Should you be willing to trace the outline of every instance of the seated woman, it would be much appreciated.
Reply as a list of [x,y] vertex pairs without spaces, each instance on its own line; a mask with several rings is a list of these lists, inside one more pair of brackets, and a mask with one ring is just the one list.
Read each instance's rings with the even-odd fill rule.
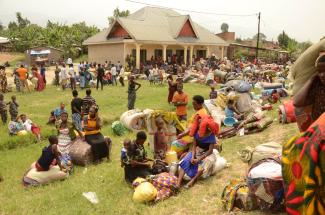
[[[184,177],[186,173],[186,175],[191,178],[191,179],[186,186],[186,188],[192,187],[197,180],[199,178],[204,174],[202,173],[209,171],[207,168],[210,168],[215,161],[215,156],[213,153],[214,145],[217,143],[215,135],[216,135],[218,131],[218,125],[211,126],[211,124],[208,115],[202,115],[197,114],[196,116],[190,132],[190,136],[194,135],[194,140],[192,148],[192,152],[190,152],[181,160],[177,186],[180,187]],[[192,104],[195,110],[198,111],[203,108],[204,98],[201,96],[194,96]],[[203,123],[205,128],[206,129],[202,129]]]
[[234,118],[238,120],[242,120],[243,119],[243,115],[241,114],[240,113],[235,106],[234,100],[230,99],[229,99],[227,103],[227,105],[225,109],[226,118],[227,117],[229,117]]
[[145,132],[141,131],[137,133],[136,140],[132,142],[132,143],[127,151],[127,155],[126,159],[123,160],[124,166],[125,179],[127,182],[132,183],[137,177],[146,178],[146,176],[150,175],[151,174],[150,169],[150,164],[147,162],[152,160],[147,158],[147,154],[143,145],[147,138]]
[[[320,54],[315,64],[317,68],[317,73],[311,77],[294,97],[293,99],[293,103],[295,107],[296,114],[298,126],[301,131],[305,131],[311,124],[321,116],[321,114],[325,112],[325,51],[320,53]],[[307,107],[311,107],[311,111],[307,108]]]
[[61,115],[60,120],[56,125],[58,133],[58,151],[62,154],[69,154],[69,150],[72,144],[72,141],[76,138],[76,134],[75,132],[76,130],[80,137],[84,136],[80,133],[82,132],[78,130],[74,124],[68,121],[68,113],[66,112],[62,112]]
[[42,141],[41,140],[40,128],[34,123],[29,119],[27,118],[26,114],[20,114],[22,115],[18,116],[17,121],[21,120],[21,124],[23,125],[25,130],[29,132],[32,132],[36,137],[38,142]]
[[69,175],[61,170],[60,162],[58,162],[59,160],[60,153],[58,150],[58,140],[57,136],[50,136],[48,139],[50,144],[43,149],[40,158],[35,162],[31,165],[31,169],[25,174],[23,178],[23,182],[25,186],[31,185],[35,185],[44,184],[57,180],[60,180],[65,178]]
[[98,116],[98,107],[93,105],[89,110],[89,115],[84,117],[83,122],[82,120],[82,125],[86,142],[91,146],[94,162],[98,162],[101,159],[105,157],[109,158],[109,149],[108,144],[104,137],[100,132],[101,126],[101,121],[99,117]]

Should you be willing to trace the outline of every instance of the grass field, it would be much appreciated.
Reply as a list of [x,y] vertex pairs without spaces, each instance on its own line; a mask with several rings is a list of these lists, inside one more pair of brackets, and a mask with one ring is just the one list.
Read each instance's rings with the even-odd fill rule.
[[[31,214],[66,214],[70,215],[79,214],[162,214],[226,214],[222,209],[220,198],[223,187],[230,179],[244,176],[247,167],[239,158],[235,152],[247,146],[254,146],[269,141],[276,141],[283,143],[298,131],[295,124],[282,125],[275,121],[265,132],[257,134],[223,140],[223,150],[222,154],[231,164],[230,168],[225,169],[216,175],[206,180],[198,182],[191,190],[183,190],[176,196],[154,205],[135,204],[132,200],[132,189],[126,184],[119,159],[121,146],[121,140],[126,137],[114,137],[109,125],[114,121],[126,110],[127,97],[126,88],[109,86],[102,91],[93,90],[93,95],[96,99],[100,107],[100,115],[107,123],[102,130],[103,134],[112,137],[113,142],[112,151],[112,161],[86,167],[76,167],[74,173],[66,180],[35,188],[24,188],[21,183],[22,176],[32,162],[38,159],[42,148],[48,143],[44,140],[41,144],[35,144],[33,136],[24,139],[17,137],[8,137],[7,128],[0,125],[0,173],[4,179],[0,184],[0,215]],[[46,125],[50,111],[59,105],[61,101],[65,102],[70,113],[71,90],[67,90],[64,92],[50,85],[45,91],[40,93],[34,92],[30,94],[17,94],[17,99],[20,105],[19,113],[27,113],[32,120],[41,126],[43,135],[47,136],[55,132],[53,128]],[[173,110],[173,107],[167,104],[167,87],[152,86],[142,81],[143,87],[139,90],[136,107],[141,109],[148,108],[156,109]],[[200,94],[207,97],[210,88],[197,84],[185,84],[184,89],[190,96]],[[95,191],[99,199],[99,204],[93,205],[83,197],[82,192]],[[267,114],[277,119],[276,109]],[[7,102],[13,93],[5,94]],[[256,211],[244,214],[263,214]],[[192,105],[189,105],[188,110],[193,114]],[[85,95],[85,91],[80,91],[81,98]],[[126,136],[133,138],[135,134],[130,133]]]

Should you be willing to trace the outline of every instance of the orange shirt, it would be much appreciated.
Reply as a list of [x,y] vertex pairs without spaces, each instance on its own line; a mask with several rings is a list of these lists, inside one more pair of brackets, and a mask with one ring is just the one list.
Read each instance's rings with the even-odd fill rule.
[[27,69],[25,68],[20,68],[16,70],[18,71],[17,72],[19,76],[20,81],[21,80],[26,80],[27,76]]
[[[180,94],[177,92],[175,92],[175,93],[172,100],[173,104],[174,103],[180,102],[185,103],[183,102],[188,103],[188,98],[187,94],[183,92],[184,93]],[[176,113],[178,116],[182,116],[187,114],[187,105],[182,105],[180,106],[176,106]]]

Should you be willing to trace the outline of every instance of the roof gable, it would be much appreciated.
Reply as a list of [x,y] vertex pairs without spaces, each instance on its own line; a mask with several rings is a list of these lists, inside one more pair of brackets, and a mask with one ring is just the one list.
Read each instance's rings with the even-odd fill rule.
[[107,39],[112,38],[131,38],[130,34],[123,28],[119,22],[115,22],[113,26],[112,24],[112,27],[109,32],[107,36]]
[[190,19],[187,19],[185,23],[183,25],[180,31],[179,32],[178,37],[190,37],[197,38],[197,36],[192,25],[190,21]]

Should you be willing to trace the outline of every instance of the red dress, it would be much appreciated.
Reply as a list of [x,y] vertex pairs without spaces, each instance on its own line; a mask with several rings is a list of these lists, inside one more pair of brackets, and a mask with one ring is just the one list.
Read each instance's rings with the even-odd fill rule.
[[45,84],[43,76],[41,76],[38,72],[34,72],[34,76],[38,79],[37,86],[34,88],[38,91],[43,91],[45,87]]

